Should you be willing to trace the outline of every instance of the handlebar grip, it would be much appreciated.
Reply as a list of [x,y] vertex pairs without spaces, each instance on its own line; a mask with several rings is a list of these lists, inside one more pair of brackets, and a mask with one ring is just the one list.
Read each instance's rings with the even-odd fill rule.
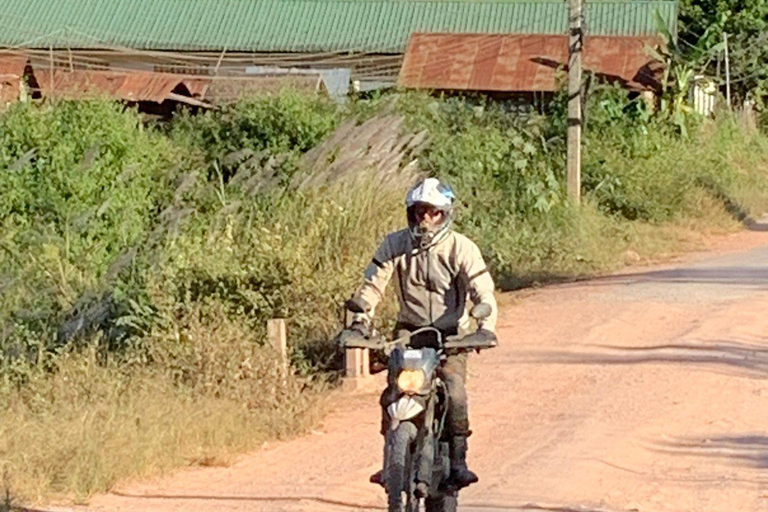
[[497,341],[490,341],[484,340],[482,341],[456,342],[446,342],[444,346],[445,350],[464,350],[487,349],[493,348],[497,346]]
[[494,334],[493,338],[484,337],[479,339],[472,334],[459,338],[450,339],[444,343],[444,348],[447,350],[464,350],[487,349],[496,347],[498,344],[498,339]]
[[383,344],[381,338],[378,336],[370,338],[366,338],[358,334],[347,331],[348,332],[342,335],[340,341],[343,348],[353,348],[377,350],[383,348]]

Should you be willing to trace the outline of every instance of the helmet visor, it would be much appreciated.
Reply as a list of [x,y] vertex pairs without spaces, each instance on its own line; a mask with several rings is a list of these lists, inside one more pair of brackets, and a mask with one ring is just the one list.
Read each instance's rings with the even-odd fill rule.
[[444,220],[445,214],[444,209],[435,206],[427,203],[418,203],[413,206],[413,211],[414,219],[417,224],[432,224],[439,225]]

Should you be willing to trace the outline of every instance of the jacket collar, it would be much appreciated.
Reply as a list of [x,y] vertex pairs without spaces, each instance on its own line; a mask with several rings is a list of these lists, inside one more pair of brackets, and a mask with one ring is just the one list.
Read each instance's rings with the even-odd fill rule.
[[413,238],[411,238],[412,253],[415,254],[428,251],[434,247],[438,245],[444,241],[449,237],[452,232],[452,228],[448,227],[447,228],[439,232],[432,240],[427,246],[422,247],[418,246]]

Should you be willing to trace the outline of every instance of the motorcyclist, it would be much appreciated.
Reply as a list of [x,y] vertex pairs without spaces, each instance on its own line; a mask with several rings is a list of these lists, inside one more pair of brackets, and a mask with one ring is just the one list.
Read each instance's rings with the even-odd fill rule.
[[[395,275],[400,309],[395,330],[396,339],[421,327],[432,326],[440,330],[444,337],[459,334],[466,334],[470,326],[467,304],[468,298],[475,304],[485,303],[492,307],[490,316],[478,321],[478,329],[472,336],[494,341],[497,309],[494,293],[494,284],[477,245],[466,237],[452,230],[454,193],[449,186],[434,178],[421,179],[406,195],[408,228],[389,234],[376,252],[364,275],[365,281],[356,294],[355,299],[369,306],[368,312],[355,314],[351,328],[364,336],[369,336],[371,319],[390,279]],[[469,470],[466,461],[467,439],[470,434],[465,386],[467,353],[449,355],[440,372],[450,398],[445,427],[450,447],[451,473],[450,480],[458,489],[479,481],[477,475]],[[385,410],[388,395],[393,391],[389,387],[382,395],[382,435],[386,433],[389,421]],[[371,482],[383,484],[383,472],[379,471],[371,477]]]

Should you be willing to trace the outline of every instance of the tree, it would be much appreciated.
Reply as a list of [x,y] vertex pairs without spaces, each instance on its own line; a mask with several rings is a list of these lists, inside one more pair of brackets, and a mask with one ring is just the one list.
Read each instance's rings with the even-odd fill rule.
[[[728,34],[731,74],[732,93],[735,101],[755,100],[759,107],[765,107],[768,94],[768,0],[682,0],[681,4],[679,37],[689,53],[694,53],[702,48],[711,47],[722,41],[724,32]],[[708,66],[708,72],[714,76],[717,72],[717,60],[713,59]],[[722,84],[725,76],[721,72]]]

